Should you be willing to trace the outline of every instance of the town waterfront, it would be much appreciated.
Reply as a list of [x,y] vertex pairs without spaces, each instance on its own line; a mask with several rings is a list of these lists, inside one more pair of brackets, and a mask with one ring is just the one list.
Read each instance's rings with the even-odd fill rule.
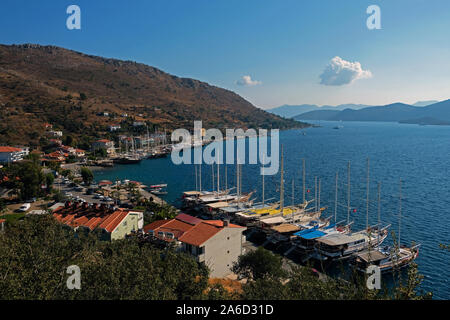
[[[314,176],[321,179],[321,206],[327,206],[324,216],[334,215],[335,175],[339,173],[339,198],[338,221],[347,219],[346,201],[347,197],[347,162],[351,161],[351,203],[356,212],[351,211],[351,220],[355,221],[353,230],[363,229],[366,219],[366,158],[370,157],[370,190],[369,223],[374,226],[377,222],[377,183],[381,182],[381,220],[383,224],[392,224],[391,230],[398,234],[399,179],[402,178],[402,208],[401,243],[409,245],[413,240],[421,244],[418,260],[419,270],[425,277],[422,289],[434,292],[434,299],[450,299],[450,283],[447,277],[449,272],[450,252],[439,247],[439,243],[448,244],[450,240],[450,170],[448,157],[450,153],[450,126],[423,126],[392,123],[368,122],[316,122],[320,127],[301,130],[289,130],[280,132],[280,143],[284,146],[285,203],[302,202],[302,157],[306,160],[307,199],[314,197]],[[182,192],[196,189],[194,165],[174,165],[170,157],[145,161],[134,165],[120,165],[94,172],[96,180],[137,180],[147,185],[164,183],[168,184],[165,200],[177,206]],[[242,192],[257,191],[255,197],[261,201],[262,180],[259,174],[259,165],[242,165]],[[265,189],[266,199],[279,200],[280,173],[265,178]],[[227,177],[225,181],[225,166],[221,165],[220,171],[221,189],[226,183],[228,187],[236,186],[234,165],[227,165]],[[213,186],[211,165],[202,165],[202,190],[212,190]],[[294,194],[292,194],[292,180],[294,180]],[[393,243],[389,235],[387,242]],[[214,175],[218,171],[214,165]]]

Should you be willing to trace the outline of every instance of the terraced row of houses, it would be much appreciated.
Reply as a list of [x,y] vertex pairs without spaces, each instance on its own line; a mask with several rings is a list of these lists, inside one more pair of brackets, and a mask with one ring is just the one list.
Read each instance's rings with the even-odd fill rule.
[[105,205],[71,202],[54,205],[52,214],[58,221],[78,232],[98,232],[100,239],[108,241],[122,239],[133,233],[143,235],[147,241],[174,246],[176,250],[190,254],[199,262],[205,263],[211,271],[210,277],[221,278],[228,275],[233,264],[244,251],[243,246],[246,240],[243,233],[247,228],[232,224],[227,221],[215,220],[203,220],[183,213],[178,215],[173,219],[159,220],[144,226],[143,211],[129,210]]

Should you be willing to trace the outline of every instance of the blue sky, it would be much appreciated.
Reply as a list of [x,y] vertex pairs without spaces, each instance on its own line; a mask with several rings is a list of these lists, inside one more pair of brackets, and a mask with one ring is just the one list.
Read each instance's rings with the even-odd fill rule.
[[[398,101],[412,103],[421,100],[440,100],[450,98],[450,0],[408,0],[382,1],[378,0],[316,1],[284,0],[136,0],[129,1],[97,0],[50,1],[2,0],[0,4],[0,44],[23,43],[51,44],[91,54],[140,62],[151,65],[178,76],[195,78],[236,92],[257,106],[267,108],[288,104],[334,104],[347,103],[384,104]],[[347,62],[359,62],[363,71],[371,75],[340,85],[322,85],[320,76],[332,59],[336,56]],[[81,9],[81,30],[67,30],[66,25],[66,7],[76,3]],[[366,8],[374,3],[381,8],[381,30],[369,30],[366,26]],[[250,76],[249,85],[240,85],[243,76]]]

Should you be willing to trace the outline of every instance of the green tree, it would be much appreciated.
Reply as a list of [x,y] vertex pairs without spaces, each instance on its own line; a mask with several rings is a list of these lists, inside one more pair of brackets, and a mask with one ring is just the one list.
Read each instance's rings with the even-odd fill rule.
[[67,197],[60,191],[56,191],[52,198],[52,199],[57,202],[63,202]]
[[10,180],[13,185],[12,188],[18,190],[20,199],[22,200],[26,200],[31,198],[40,196],[42,193],[42,189],[41,187],[44,182],[44,177],[41,166],[39,164],[29,161],[18,163],[14,163],[11,167],[7,169]]
[[247,278],[255,280],[269,278],[279,279],[286,276],[286,271],[282,267],[282,257],[274,254],[262,247],[258,247],[257,249],[240,256],[237,262],[233,263],[232,271],[243,278]]
[[102,148],[99,148],[94,151],[94,152],[95,157],[102,158],[106,158],[108,155],[106,149]]
[[71,135],[67,135],[64,140],[64,144],[68,146],[73,146],[74,144],[74,140],[72,136]]
[[51,173],[49,173],[45,175],[45,180],[47,188],[47,193],[51,193],[53,184],[55,179],[54,175]]
[[144,224],[148,224],[157,220],[172,219],[176,217],[178,213],[176,209],[172,206],[167,204],[161,205],[151,201],[146,203],[145,207],[144,218]]
[[92,182],[94,178],[94,176],[92,172],[89,168],[85,167],[82,167],[80,172],[83,180],[85,184],[89,186]]
[[243,292],[241,298],[245,300],[289,300],[289,294],[287,288],[279,280],[272,278],[259,278],[254,281],[250,281],[243,286]]
[[[92,299],[96,300],[109,299],[178,299],[201,299],[207,287],[208,275],[209,271],[204,264],[199,263],[190,256],[170,249],[160,250],[147,243],[143,243],[136,237],[110,242],[100,242],[94,233],[79,232],[77,237],[72,229],[64,227],[50,215],[43,216],[27,216],[19,223],[9,223],[4,233],[0,233],[0,295],[0,299]],[[69,265],[78,265],[81,271],[82,290],[68,290],[66,286],[67,277],[66,270]]]

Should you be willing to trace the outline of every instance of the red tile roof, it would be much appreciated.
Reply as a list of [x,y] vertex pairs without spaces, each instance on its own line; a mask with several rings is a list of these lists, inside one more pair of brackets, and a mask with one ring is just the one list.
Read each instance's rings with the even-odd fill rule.
[[12,147],[4,146],[0,146],[0,152],[19,152],[23,150],[21,149]]
[[99,227],[109,232],[113,232],[116,228],[123,220],[127,215],[128,215],[129,211],[119,210],[117,210],[106,218],[100,225]]
[[111,185],[114,183],[108,180],[103,180],[99,182],[98,185],[101,186],[107,185]]
[[176,239],[182,236],[185,232],[189,231],[193,226],[193,225],[174,219],[168,220],[159,220],[152,223],[148,225],[144,226],[144,232],[148,233],[151,229],[154,233],[154,237],[159,237],[157,232],[173,233]]
[[147,225],[143,228],[145,233],[148,233],[149,230],[154,230],[167,223],[172,220],[156,220],[158,221],[154,221],[154,222]]
[[[202,222],[212,225],[220,227],[223,227],[224,225],[222,220],[205,220]],[[235,228],[244,228],[241,226],[229,223],[228,226],[228,227]]]
[[113,210],[109,209],[105,206],[93,206],[81,205],[77,203],[74,204],[66,203],[67,204],[54,210],[53,215],[58,221],[74,228],[82,226],[86,227],[93,231],[96,228],[102,228],[111,233],[124,219],[128,215],[129,211],[123,209]]
[[[174,234],[175,238],[182,242],[184,242],[196,246],[200,246],[205,242],[223,229],[223,221],[219,220],[204,220],[185,214],[179,214],[175,219],[167,220],[159,220],[145,226],[144,227],[144,232],[147,233],[151,230],[153,231],[155,237],[159,238],[158,232],[169,232]],[[242,228],[244,227],[232,224],[227,225],[232,228]],[[164,240],[168,241],[166,237]]]
[[195,225],[203,221],[203,220],[192,216],[187,214],[182,213],[178,215],[174,218],[176,219],[190,224]]
[[224,228],[214,226],[205,222],[201,222],[195,226],[190,229],[189,232],[184,233],[178,240],[182,242],[196,246],[200,246],[219,232]]

